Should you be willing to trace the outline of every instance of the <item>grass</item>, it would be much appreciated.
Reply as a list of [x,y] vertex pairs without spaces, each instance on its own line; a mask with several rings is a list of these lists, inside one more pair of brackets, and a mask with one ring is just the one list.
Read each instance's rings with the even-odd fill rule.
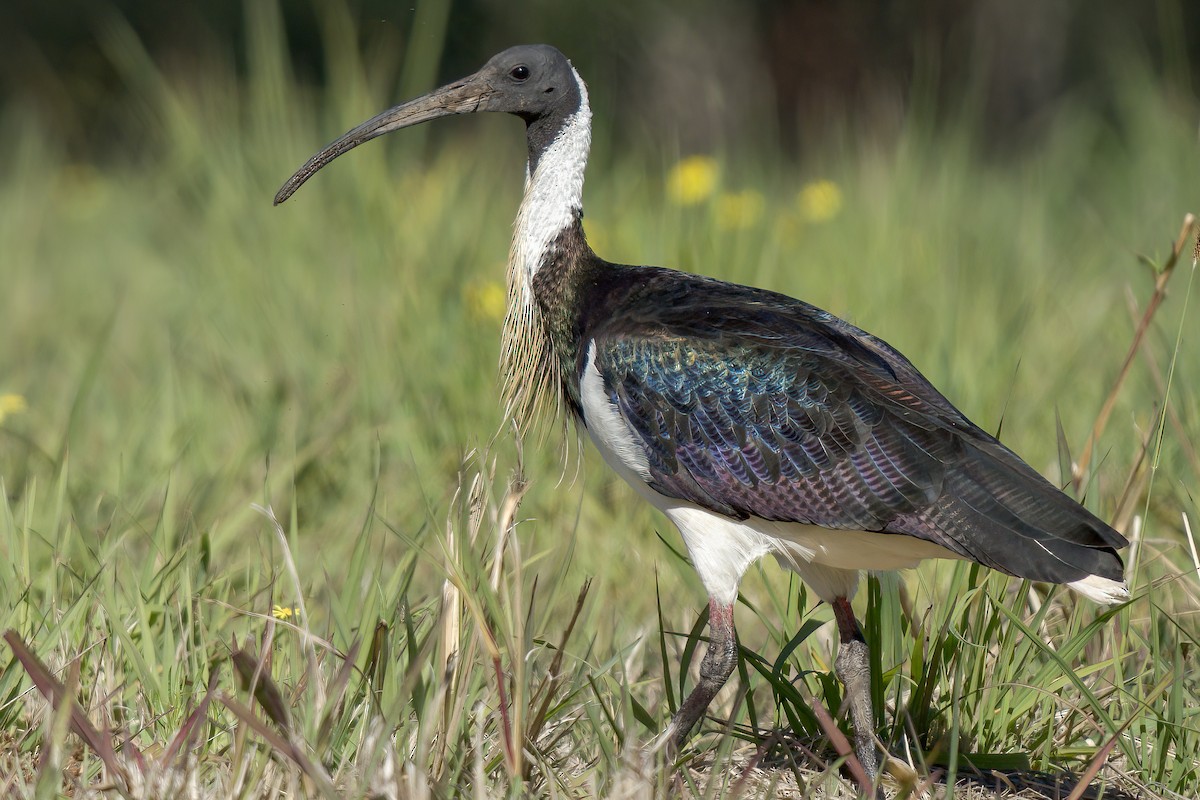
[[[250,3],[251,71],[239,81],[218,60],[192,75],[164,74],[118,22],[104,36],[128,83],[128,135],[105,159],[71,161],[56,136],[16,102],[0,112],[0,131],[12,155],[0,168],[0,246],[4,254],[0,394],[21,395],[28,407],[0,420],[0,628],[13,630],[0,682],[0,793],[21,797],[85,794],[216,796],[650,796],[674,788],[705,797],[777,789],[809,796],[850,794],[813,707],[839,708],[828,611],[772,564],[750,571],[737,614],[743,650],[737,686],[727,690],[677,770],[665,770],[645,750],[693,679],[703,649],[704,597],[673,532],[572,439],[566,467],[553,440],[516,446],[502,429],[494,381],[500,323],[492,304],[522,183],[520,126],[508,119],[448,121],[417,142],[376,143],[340,160],[280,210],[269,206],[275,187],[321,143],[387,105],[393,73],[359,61],[353,29],[336,9],[327,13],[331,87],[315,95],[291,80],[271,6]],[[587,189],[588,229],[600,253],[615,260],[667,264],[799,295],[882,335],[909,355],[970,416],[1132,535],[1133,602],[1105,612],[1062,591],[944,562],[869,581],[857,602],[877,658],[879,735],[908,767],[898,784],[915,793],[986,795],[1001,781],[1071,771],[1104,796],[1193,797],[1200,782],[1200,690],[1194,668],[1200,587],[1185,522],[1196,532],[1200,362],[1188,249],[1177,263],[1076,489],[1070,471],[1114,385],[1156,281],[1186,210],[1196,210],[1194,101],[1180,99],[1132,61],[1114,73],[1112,116],[1064,103],[1038,145],[999,160],[983,157],[969,121],[933,128],[914,115],[895,136],[830,139],[782,167],[767,146],[716,156],[717,193],[693,207],[674,204],[665,189],[672,148],[598,142]],[[822,222],[804,216],[796,196],[818,179],[838,186],[841,208]],[[760,192],[761,212],[722,226],[722,192]],[[598,118],[616,104],[593,85]]]

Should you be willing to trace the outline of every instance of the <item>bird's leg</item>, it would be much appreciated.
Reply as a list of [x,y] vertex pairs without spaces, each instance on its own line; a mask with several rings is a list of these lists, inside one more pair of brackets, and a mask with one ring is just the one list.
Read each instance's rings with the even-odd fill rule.
[[676,749],[681,748],[694,726],[704,714],[711,701],[725,683],[736,666],[737,656],[737,640],[733,620],[733,604],[723,605],[710,598],[709,609],[709,642],[705,656],[700,665],[700,680],[674,715],[667,731],[671,743]]
[[868,646],[864,639],[848,598],[838,596],[832,604],[840,635],[840,646],[835,662],[835,672],[847,691],[845,702],[849,707],[854,729],[855,753],[873,783],[877,779],[880,764],[873,734],[874,722],[870,691],[870,663]]

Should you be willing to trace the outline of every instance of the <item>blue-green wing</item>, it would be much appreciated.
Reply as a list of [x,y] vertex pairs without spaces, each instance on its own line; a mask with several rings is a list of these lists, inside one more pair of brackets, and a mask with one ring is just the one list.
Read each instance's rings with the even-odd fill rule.
[[829,528],[905,534],[928,540],[991,567],[1030,579],[1065,582],[1096,574],[1119,581],[1122,567],[1114,548],[1124,546],[1125,539],[1045,480],[999,442],[973,425],[934,389],[906,359],[883,342],[811,306],[763,293],[729,302],[727,285],[699,284],[651,314],[635,307],[594,334],[591,347],[608,401],[625,422],[646,457],[651,489],[727,515],[812,524]]
[[628,337],[600,342],[595,359],[613,403],[645,451],[656,490],[730,514],[800,522],[842,529],[881,530],[895,517],[929,506],[942,491],[947,462],[959,458],[957,440],[934,425],[902,418],[842,369],[806,351],[699,341]]

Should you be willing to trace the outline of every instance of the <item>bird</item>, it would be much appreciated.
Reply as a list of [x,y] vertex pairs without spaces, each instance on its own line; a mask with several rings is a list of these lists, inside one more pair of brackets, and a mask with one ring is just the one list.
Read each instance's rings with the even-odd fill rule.
[[514,46],[492,57],[479,71],[379,114],[329,143],[289,178],[274,197],[277,206],[333,159],[377,136],[450,115],[492,112],[513,114],[526,124],[527,164],[524,194],[517,214],[507,268],[507,312],[502,335],[500,371],[506,413],[520,431],[544,417],[562,414],[584,431],[608,466],[677,527],[708,598],[709,639],[696,684],[671,718],[660,739],[679,751],[735,668],[739,649],[733,612],[740,580],[751,565],[769,554],[832,607],[840,639],[833,669],[845,688],[856,756],[874,786],[882,764],[873,729],[869,651],[851,604],[862,572],[910,568],[931,557],[971,561],[1019,578],[1066,585],[1102,605],[1118,604],[1129,597],[1119,550],[1129,544],[1121,534],[1069,497],[952,405],[904,355],[881,339],[815,306],[782,294],[661,267],[615,264],[598,257],[584,236],[582,193],[592,135],[588,88],[565,54],[545,44]]

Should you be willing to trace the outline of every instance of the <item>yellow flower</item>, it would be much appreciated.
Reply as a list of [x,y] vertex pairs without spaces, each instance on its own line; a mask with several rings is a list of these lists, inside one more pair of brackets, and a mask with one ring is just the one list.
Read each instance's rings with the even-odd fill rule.
[[24,397],[18,394],[0,394],[0,422],[4,422],[3,421],[7,415],[21,413],[27,410],[27,403]]
[[294,615],[296,609],[292,607],[278,605],[274,605],[272,611],[272,616],[280,620],[286,620],[290,618]]
[[765,206],[765,200],[762,194],[752,189],[738,192],[723,193],[717,198],[716,213],[716,221],[719,228],[725,230],[746,229],[757,223],[761,217]]
[[485,280],[476,280],[468,283],[463,291],[469,315],[477,321],[490,321],[494,322],[503,320],[506,310],[507,300],[506,291],[503,285],[497,281]]
[[814,223],[824,222],[832,219],[840,212],[842,205],[842,193],[837,184],[829,180],[818,180],[805,185],[801,190],[797,199],[799,209],[802,216],[806,221]]
[[689,206],[698,204],[709,198],[717,186],[718,168],[716,160],[709,156],[695,155],[683,159],[673,166],[667,177],[666,187],[669,198],[678,205]]

